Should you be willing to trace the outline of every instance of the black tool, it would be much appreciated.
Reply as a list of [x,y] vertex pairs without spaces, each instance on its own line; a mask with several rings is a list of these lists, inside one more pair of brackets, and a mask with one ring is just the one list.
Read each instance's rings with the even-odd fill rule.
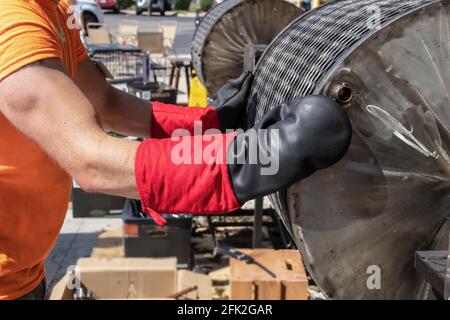
[[254,264],[256,265],[269,274],[271,277],[276,278],[276,274],[250,256],[233,248],[227,247],[219,247],[221,246],[217,247],[217,253],[223,255],[228,256],[237,260],[246,262],[248,264]]

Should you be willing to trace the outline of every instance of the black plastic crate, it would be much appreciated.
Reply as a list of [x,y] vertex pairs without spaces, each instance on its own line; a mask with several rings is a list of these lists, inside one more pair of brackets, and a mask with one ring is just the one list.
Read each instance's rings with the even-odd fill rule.
[[127,200],[123,209],[124,235],[125,257],[145,257],[150,258],[177,257],[179,267],[184,268],[188,268],[191,264],[191,249],[192,219],[192,215],[175,215],[163,214],[162,216],[167,220],[167,224],[163,227],[156,225],[153,219],[142,213],[140,202],[135,200]]
[[145,83],[142,81],[135,81],[127,84],[128,92],[129,93],[136,96],[141,99],[151,101],[157,101],[162,103],[171,104],[176,104],[177,96],[177,90],[163,83],[155,82],[149,82]]
[[120,216],[125,203],[125,198],[115,196],[111,196],[102,194],[88,193],[80,188],[74,186],[72,190],[72,198],[73,218],[96,218],[103,217]]

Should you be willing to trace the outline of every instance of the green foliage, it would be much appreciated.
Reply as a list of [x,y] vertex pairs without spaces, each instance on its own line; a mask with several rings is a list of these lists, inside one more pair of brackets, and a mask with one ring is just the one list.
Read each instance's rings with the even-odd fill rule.
[[119,5],[120,9],[127,9],[132,6],[135,2],[134,0],[119,0]]
[[200,6],[201,10],[206,11],[208,11],[213,5],[213,0],[200,0]]
[[173,1],[174,9],[177,10],[189,10],[190,4],[191,4],[191,0],[175,0]]

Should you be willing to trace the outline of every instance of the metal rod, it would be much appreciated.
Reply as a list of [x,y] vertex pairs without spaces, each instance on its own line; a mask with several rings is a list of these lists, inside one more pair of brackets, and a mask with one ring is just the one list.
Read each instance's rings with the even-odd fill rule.
[[263,214],[263,198],[257,198],[255,201],[254,217],[253,230],[253,236],[252,247],[255,248],[261,248],[262,244],[262,236]]

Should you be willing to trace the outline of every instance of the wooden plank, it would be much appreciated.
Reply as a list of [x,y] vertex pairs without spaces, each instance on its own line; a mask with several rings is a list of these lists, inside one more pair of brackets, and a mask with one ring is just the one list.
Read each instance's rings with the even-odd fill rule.
[[307,299],[308,295],[308,281],[299,252],[296,250],[279,250],[263,249],[245,250],[241,251],[253,257],[259,263],[264,266],[276,275],[275,279],[267,272],[257,265],[250,264],[230,258],[230,280],[232,289],[231,296],[232,300],[236,296],[246,299],[250,299],[250,290],[255,283],[255,299],[270,300],[274,299],[303,300]]
[[182,297],[193,300],[201,299],[200,300],[212,300],[212,280],[208,276],[203,274],[195,273],[189,270],[178,270],[177,289],[178,292],[182,291],[182,290],[196,286],[198,288]]
[[256,289],[256,293],[255,296],[256,300],[281,300],[281,282],[277,280],[273,280],[269,281],[265,280],[261,281],[257,280],[255,282]]
[[285,300],[308,300],[308,283],[307,281],[295,280],[288,280],[286,281],[282,281],[282,299]]
[[254,300],[253,288],[254,290],[253,282],[245,281],[232,281],[231,284],[231,294],[230,299],[233,300]]

